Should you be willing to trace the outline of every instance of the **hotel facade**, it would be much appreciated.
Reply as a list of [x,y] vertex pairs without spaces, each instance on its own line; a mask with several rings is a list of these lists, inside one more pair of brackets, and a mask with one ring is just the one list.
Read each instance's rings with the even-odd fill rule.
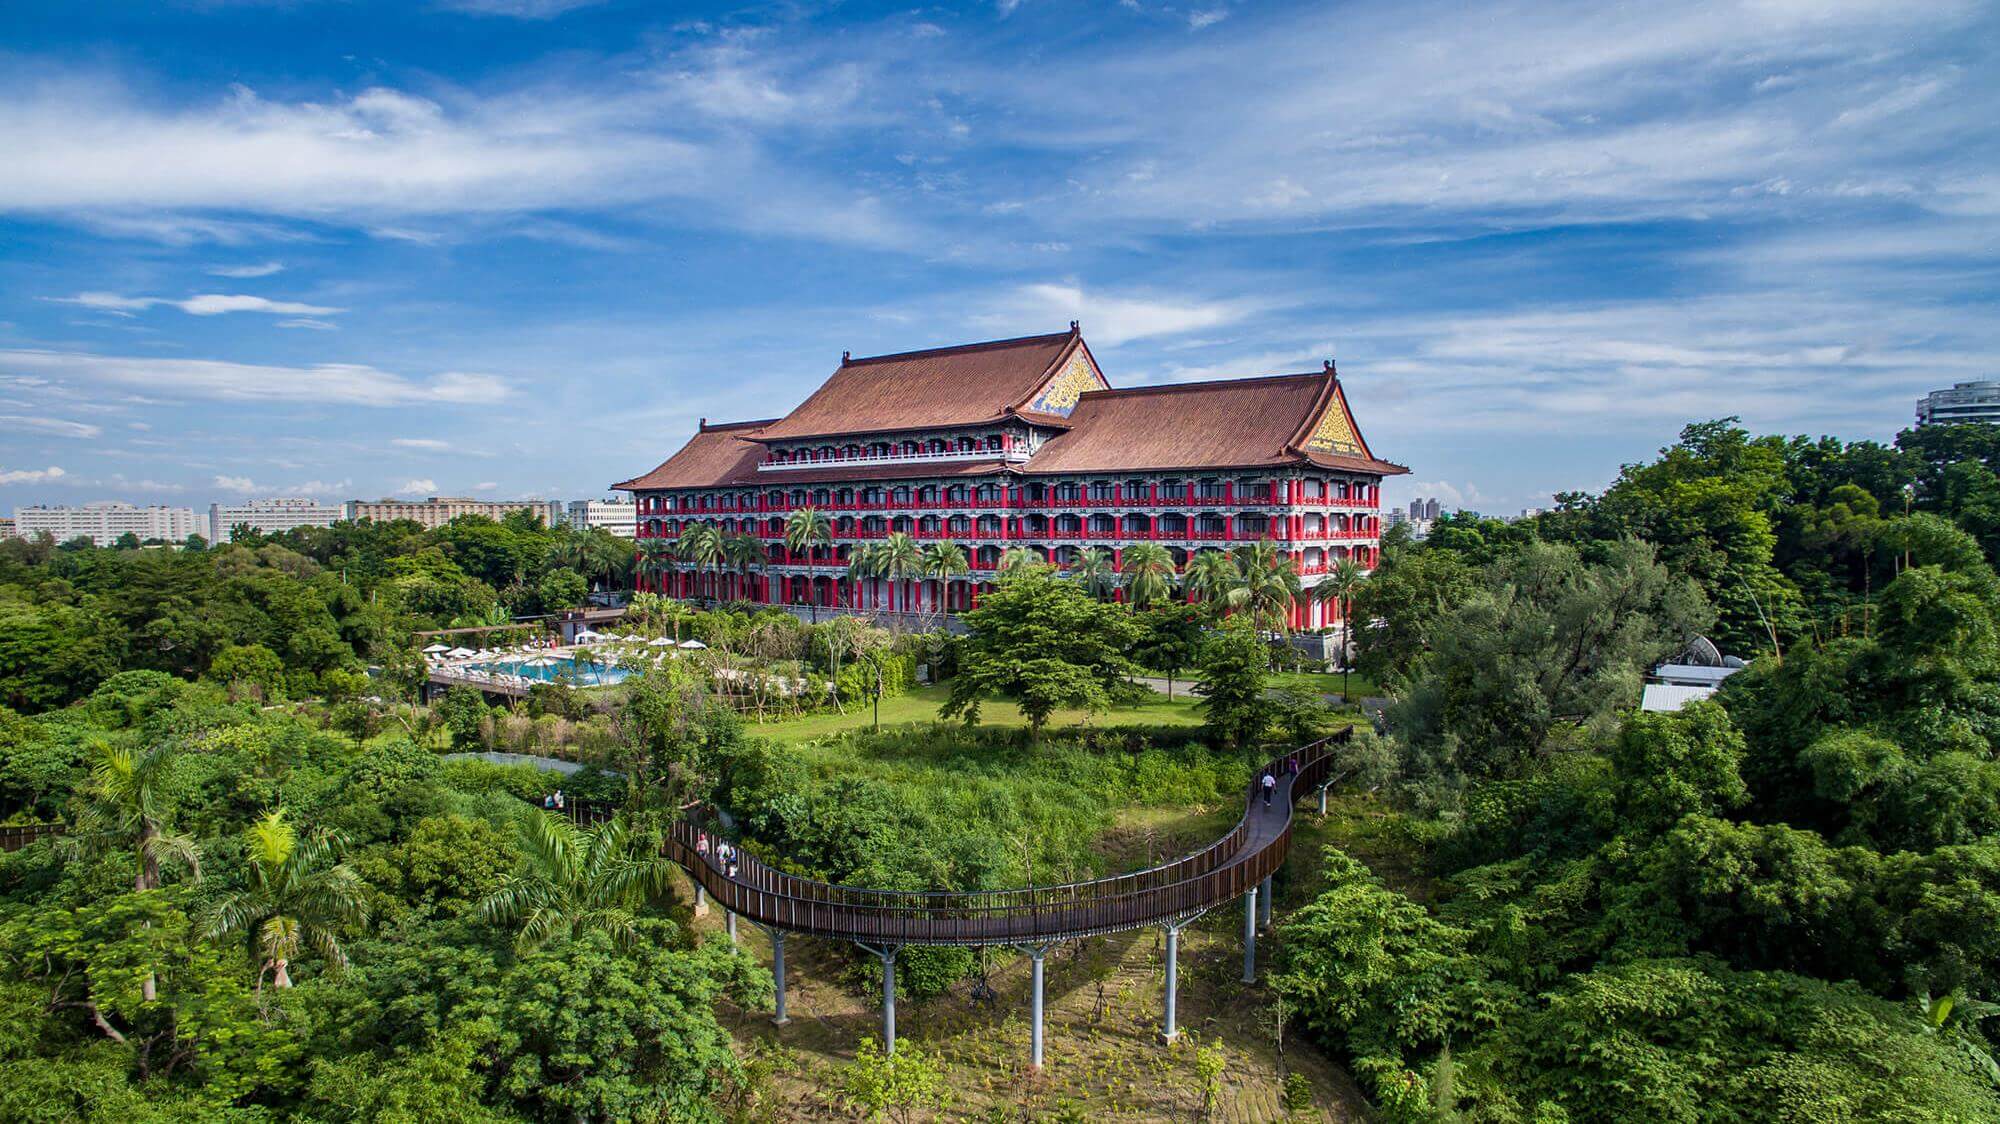
[[[636,498],[639,542],[675,538],[693,521],[763,540],[767,563],[746,573],[727,563],[677,570],[641,584],[673,595],[882,612],[962,613],[994,585],[1002,554],[1019,547],[1061,567],[1086,548],[1100,548],[1120,567],[1124,548],[1141,542],[1164,545],[1182,570],[1194,555],[1269,540],[1312,588],[1343,558],[1372,568],[1378,551],[1380,482],[1408,469],[1376,458],[1362,437],[1332,363],[1314,373],[1112,389],[1075,324],[1064,333],[857,359],[844,355],[836,372],[799,406],[781,418],[720,424],[704,421],[687,444],[652,471],[613,486]],[[943,580],[844,579],[852,550],[896,533],[961,545],[971,572]],[[795,553],[785,545],[786,516],[808,506],[828,516],[833,542]],[[1309,630],[1338,624],[1334,605],[1309,602],[1294,607],[1292,626]]]

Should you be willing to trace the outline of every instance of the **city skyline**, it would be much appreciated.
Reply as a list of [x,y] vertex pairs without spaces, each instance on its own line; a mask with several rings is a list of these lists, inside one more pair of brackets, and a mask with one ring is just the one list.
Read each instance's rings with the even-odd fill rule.
[[948,10],[679,7],[670,19],[634,3],[454,1],[415,11],[381,4],[244,4],[0,14],[11,62],[0,82],[0,141],[20,155],[0,202],[0,508],[110,500],[191,506],[264,496],[582,498],[671,451],[700,418],[768,417],[792,408],[851,351],[863,355],[1055,330],[1079,318],[1115,387],[1313,370],[1332,356],[1376,446],[1416,471],[1384,492],[1494,512],[1545,505],[1554,490],[1596,490],[1693,421],[1736,413],[1758,430],[1889,440],[1924,392],[2000,373],[1995,317],[1994,14],[1982,5],[1740,4],[1686,11],[1490,10],[1473,22],[1447,6],[1051,4],[1020,0]]

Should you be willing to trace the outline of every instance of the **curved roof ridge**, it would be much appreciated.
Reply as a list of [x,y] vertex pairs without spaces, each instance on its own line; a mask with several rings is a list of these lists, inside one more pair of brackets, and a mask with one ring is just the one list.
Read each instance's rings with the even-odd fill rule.
[[1099,398],[1116,395],[1133,396],[1149,393],[1162,393],[1220,388],[1297,379],[1316,379],[1325,377],[1326,371],[1254,376],[1229,376],[1183,382],[1107,388],[1085,392],[1086,397]]
[[1050,333],[891,353],[862,357],[843,357],[842,366],[850,366],[923,357],[973,352],[981,350],[1048,343],[1068,338],[1076,334],[1074,329],[1056,333]]

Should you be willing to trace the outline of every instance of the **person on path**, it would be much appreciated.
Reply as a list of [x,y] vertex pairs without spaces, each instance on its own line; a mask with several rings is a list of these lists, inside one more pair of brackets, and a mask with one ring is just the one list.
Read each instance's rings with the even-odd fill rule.
[[555,809],[560,811],[565,809],[565,798],[562,791],[558,788],[553,795]]
[[1264,804],[1267,808],[1271,806],[1274,792],[1277,783],[1274,775],[1267,770],[1263,775],[1261,782]]

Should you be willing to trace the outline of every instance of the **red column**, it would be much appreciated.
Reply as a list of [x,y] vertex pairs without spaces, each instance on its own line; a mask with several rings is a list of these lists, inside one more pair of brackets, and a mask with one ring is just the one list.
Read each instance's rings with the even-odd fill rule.
[[1225,541],[1234,541],[1235,537],[1233,522],[1233,515],[1225,515],[1224,520]]

